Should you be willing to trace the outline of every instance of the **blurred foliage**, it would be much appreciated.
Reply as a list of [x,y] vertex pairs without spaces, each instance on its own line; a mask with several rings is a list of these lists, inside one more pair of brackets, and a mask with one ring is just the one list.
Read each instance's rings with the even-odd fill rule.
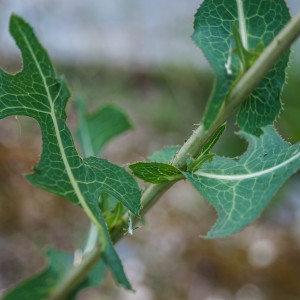
[[288,74],[287,82],[284,88],[283,94],[283,98],[284,108],[278,120],[278,124],[283,135],[289,139],[292,143],[300,140],[300,128],[299,124],[300,108],[299,102],[300,92],[300,75],[299,68],[297,64],[292,63]]
[[[300,275],[300,236],[299,175],[295,175],[280,192],[262,216],[252,225],[240,233],[228,238],[207,241],[199,238],[199,234],[205,234],[215,221],[216,213],[192,188],[187,182],[178,182],[147,215],[145,225],[135,231],[133,237],[124,239],[117,247],[136,294],[125,292],[114,287],[109,276],[104,286],[93,291],[84,291],[79,299],[99,299],[99,292],[107,300],[130,299],[159,300],[200,299],[269,300],[296,300],[300,298],[298,279]],[[212,88],[213,73],[192,68],[181,68],[170,66],[148,70],[109,69],[105,67],[89,66],[59,66],[58,74],[64,74],[71,87],[72,95],[68,109],[68,121],[72,128],[76,127],[76,116],[73,101],[78,95],[88,100],[88,110],[92,111],[104,103],[115,103],[129,113],[135,128],[112,142],[104,151],[105,157],[122,165],[142,159],[165,146],[182,144],[200,121],[206,101]],[[41,144],[41,136],[34,121],[25,118],[1,120],[0,144],[0,290],[8,288],[30,275],[40,270],[45,262],[42,251],[52,246],[69,251],[81,247],[88,227],[88,221],[78,208],[65,201],[29,185],[21,175],[31,172],[31,168],[38,160]],[[277,122],[278,131],[289,141],[294,142],[300,140],[299,114],[300,79],[296,67],[291,69],[283,97],[285,108]],[[228,132],[238,130],[232,117],[227,126],[226,133],[216,145],[214,150],[220,155],[236,156],[244,151],[248,144]]]
[[192,125],[200,122],[206,100],[211,90],[213,77],[211,73],[194,69],[184,69],[173,66],[162,68],[155,68],[148,70],[109,69],[89,66],[81,67],[66,67],[62,68],[62,72],[68,80],[74,95],[79,94],[89,101],[91,110],[102,102],[116,103],[121,106],[126,108],[135,115],[135,119],[141,123],[153,126],[161,133],[170,131],[174,131],[180,134],[189,134]]

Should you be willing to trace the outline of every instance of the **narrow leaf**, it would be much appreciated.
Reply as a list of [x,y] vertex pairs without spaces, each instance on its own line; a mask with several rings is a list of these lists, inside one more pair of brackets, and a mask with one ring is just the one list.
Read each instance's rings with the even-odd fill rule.
[[300,168],[300,142],[292,146],[287,142],[283,141],[278,135],[272,126],[264,128],[264,132],[259,138],[241,131],[240,136],[245,138],[249,144],[247,152],[237,159],[226,158],[222,157],[214,157],[211,163],[207,162],[197,171],[193,173],[184,172],[186,177],[203,196],[214,206],[218,213],[218,218],[217,222],[206,237],[211,238],[229,235],[238,231],[257,218],[270,199],[281,185],[294,173]]
[[203,148],[198,156],[199,157],[206,154],[210,153],[210,152],[220,138],[224,132],[226,127],[226,124],[221,125],[216,131],[207,142]]
[[[107,228],[102,216],[98,203],[101,193],[110,194],[118,200],[134,214],[138,215],[140,208],[140,190],[135,180],[125,169],[112,164],[105,160],[92,157],[83,159],[78,154],[73,141],[72,136],[66,124],[66,114],[65,109],[69,96],[69,92],[63,79],[57,78],[54,69],[46,51],[40,44],[30,26],[18,16],[12,15],[10,22],[10,31],[22,53],[24,69],[15,75],[8,74],[0,69],[0,118],[12,115],[22,115],[31,117],[37,120],[41,128],[43,143],[43,149],[38,166],[34,168],[35,173],[26,177],[34,185],[67,199],[83,208],[90,219],[98,227],[103,250],[112,247]],[[110,265],[112,271],[118,269],[118,279],[123,273],[123,279],[120,283],[130,289],[130,285],[124,273],[122,265],[118,261],[114,260],[115,265]]]
[[[219,112],[230,91],[246,70],[244,59],[250,59],[246,54],[259,52],[268,45],[290,19],[289,11],[284,1],[266,0],[259,1],[255,0],[226,0],[222,1],[216,0],[205,0],[200,7],[195,16],[193,39],[197,45],[201,48],[215,72],[216,78],[214,87],[204,117],[204,128],[209,128]],[[285,71],[290,53],[287,52],[281,59],[267,74],[250,96],[242,105],[238,114],[237,122],[244,131],[257,135],[262,133],[260,128],[273,123],[281,108],[280,96],[285,79]],[[243,45],[235,45],[240,40]],[[237,31],[241,38],[237,40]],[[239,29],[234,32],[234,28]]]
[[129,167],[133,172],[135,176],[147,182],[148,182],[156,184],[161,183],[167,181],[175,181],[183,178],[183,177],[180,170],[179,170],[173,166],[166,163],[150,162],[140,162],[133,164],[129,165]]
[[204,146],[199,154],[194,158],[190,158],[187,162],[187,169],[189,172],[193,172],[194,170],[198,170],[201,165],[207,160],[211,161],[214,155],[214,154],[209,153],[222,135],[226,127],[226,124],[222,124],[224,125],[220,126]]

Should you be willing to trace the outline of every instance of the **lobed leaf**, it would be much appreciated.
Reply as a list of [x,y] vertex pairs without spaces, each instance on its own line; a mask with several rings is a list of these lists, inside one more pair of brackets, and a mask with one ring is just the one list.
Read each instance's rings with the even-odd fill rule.
[[74,144],[72,136],[66,124],[66,115],[65,108],[70,95],[67,86],[62,78],[57,78],[52,64],[45,49],[41,46],[30,26],[20,17],[13,15],[10,21],[10,31],[22,53],[24,69],[15,75],[8,74],[0,69],[0,118],[12,115],[20,115],[32,117],[37,120],[41,128],[43,143],[42,153],[38,166],[34,168],[35,173],[25,176],[32,184],[62,197],[83,208],[91,220],[98,227],[104,255],[113,254],[112,260],[107,260],[112,271],[119,283],[130,289],[131,287],[124,273],[123,268],[111,243],[110,237],[99,207],[98,201],[102,193],[111,194],[134,214],[138,216],[141,205],[140,200],[141,195],[138,185],[131,175],[123,168],[112,164],[106,160],[93,157],[81,158],[78,154]]
[[[198,192],[204,196],[215,208],[218,214],[218,219],[216,223],[206,236],[206,238],[213,238],[226,236],[238,232],[258,217],[269,201],[281,185],[294,173],[300,169],[300,143],[292,145],[282,140],[273,127],[269,126],[263,129],[263,134],[259,137],[241,131],[239,135],[247,140],[249,144],[247,150],[243,155],[236,159],[216,156],[210,156],[211,160],[206,160],[197,170],[193,169],[185,172],[177,169],[173,166],[167,164],[174,156],[179,149],[175,147],[166,148],[154,154],[155,159],[163,161],[160,163],[138,163],[134,171],[135,175],[144,180],[156,183],[155,181],[163,177],[160,173],[168,166],[175,169],[174,172],[181,172],[184,177],[191,182]],[[155,172],[151,172],[152,168],[157,165],[159,170]],[[181,179],[180,175],[176,175],[176,178]],[[210,143],[207,146],[209,150]],[[148,166],[149,170],[143,170],[147,168]],[[220,134],[223,129],[221,127]]]
[[154,152],[147,160],[146,162],[138,162],[134,164],[129,165],[129,167],[133,172],[135,176],[147,182],[156,184],[161,183],[167,181],[174,181],[178,180],[182,178],[181,171],[176,168],[170,164],[175,155],[180,148],[179,146],[174,146],[172,147],[167,147],[159,151]]
[[[204,127],[208,129],[220,111],[222,105],[226,105],[226,99],[232,88],[245,72],[245,66],[251,65],[251,59],[259,54],[273,39],[290,19],[289,11],[284,1],[268,0],[259,1],[255,0],[205,0],[200,7],[195,15],[193,39],[197,45],[201,48],[215,72],[216,78],[214,86],[204,117]],[[290,53],[286,52],[277,64],[271,69],[257,87],[241,106],[237,118],[238,125],[245,131],[257,135],[262,133],[260,128],[273,123],[281,108],[280,96],[285,79],[285,71]],[[256,54],[248,57],[249,61],[243,62],[251,53]],[[236,37],[239,32],[240,38]],[[236,41],[241,41],[241,45]]]
[[218,221],[205,237],[209,238],[220,237],[232,234],[240,230],[257,218],[268,202],[282,184],[294,173],[300,169],[300,142],[292,146],[281,139],[273,127],[269,126],[263,129],[263,133],[259,138],[241,131],[239,135],[247,140],[249,144],[247,151],[237,159],[218,157],[214,157],[211,163],[207,162],[197,171],[193,173],[184,172],[185,176],[194,186],[215,208],[218,214]]

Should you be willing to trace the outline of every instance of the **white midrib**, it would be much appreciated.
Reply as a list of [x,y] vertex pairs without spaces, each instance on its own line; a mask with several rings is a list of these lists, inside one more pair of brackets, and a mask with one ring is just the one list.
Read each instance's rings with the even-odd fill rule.
[[24,35],[22,31],[19,27],[19,31],[23,38],[28,48],[35,63],[43,81],[51,109],[51,113],[50,113],[53,123],[58,144],[61,154],[64,165],[71,184],[80,203],[82,207],[88,216],[91,220],[97,227],[102,237],[104,236],[104,231],[102,227],[87,204],[74,176],[72,169],[68,161],[63,144],[58,124],[55,113],[55,109],[53,100],[46,82],[46,79],[44,75],[37,59],[27,39],[25,33]]
[[248,50],[248,43],[246,26],[246,22],[244,12],[243,4],[243,0],[235,0],[237,1],[238,15],[239,25],[239,29],[242,41],[242,43],[245,49]]
[[299,152],[287,160],[273,167],[257,172],[250,173],[246,174],[232,175],[216,174],[208,173],[200,171],[194,172],[196,175],[208,178],[231,181],[237,181],[254,178],[268,174],[277,170],[278,169],[287,165],[300,157],[300,152]]

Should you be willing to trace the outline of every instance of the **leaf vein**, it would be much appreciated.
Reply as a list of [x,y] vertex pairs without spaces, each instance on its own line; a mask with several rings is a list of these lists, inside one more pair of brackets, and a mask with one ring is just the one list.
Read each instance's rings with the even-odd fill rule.
[[288,165],[288,164],[292,162],[300,157],[300,152],[299,152],[287,160],[279,164],[267,169],[260,171],[247,174],[240,174],[236,175],[236,174],[232,175],[218,174],[209,173],[201,171],[194,172],[196,175],[208,178],[212,178],[221,180],[236,181],[254,178],[268,174]]

